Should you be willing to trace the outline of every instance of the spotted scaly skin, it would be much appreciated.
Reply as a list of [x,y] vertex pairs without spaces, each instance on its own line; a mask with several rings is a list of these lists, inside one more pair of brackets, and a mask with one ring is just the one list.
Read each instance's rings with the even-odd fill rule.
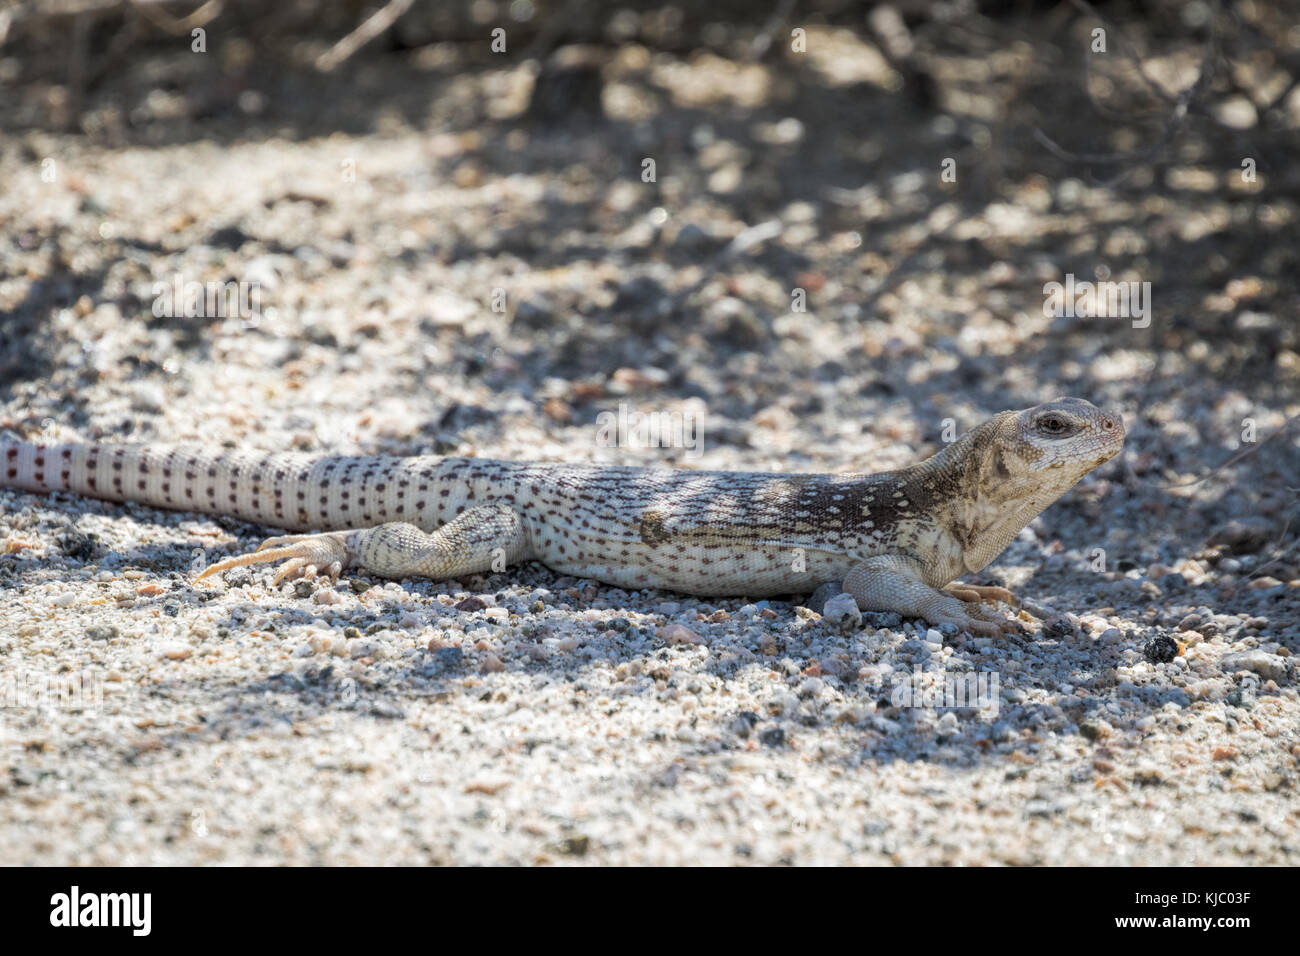
[[989,636],[1016,625],[972,608],[974,601],[1013,599],[1005,589],[951,584],[958,576],[985,568],[1026,524],[1091,470],[1118,454],[1125,436],[1121,417],[1076,398],[1063,398],[1021,411],[1003,411],[925,461],[899,471],[867,475],[748,473],[524,463],[462,458],[331,457],[142,445],[76,444],[45,445],[0,439],[0,485],[42,492],[59,490],[177,510],[223,514],[270,526],[308,533],[270,538],[257,552],[217,561],[195,577],[197,582],[239,565],[283,561],[274,580],[339,572],[354,567],[391,579],[459,577],[534,559],[559,572],[633,589],[660,588],[699,595],[756,597],[810,592],[826,582],[839,582],[863,610],[891,611]]

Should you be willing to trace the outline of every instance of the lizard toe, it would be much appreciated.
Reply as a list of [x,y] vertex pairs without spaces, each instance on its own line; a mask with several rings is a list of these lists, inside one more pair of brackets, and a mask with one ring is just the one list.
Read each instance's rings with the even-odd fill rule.
[[967,586],[966,587],[977,592],[984,601],[1000,601],[1012,605],[1017,605],[1020,601],[1011,590],[998,586]]
[[964,601],[969,602],[1001,601],[1014,606],[1019,603],[1014,594],[1008,589],[996,586],[982,586],[959,583],[947,587],[946,592]]
[[271,537],[266,539],[255,549],[255,553],[270,549],[284,547],[316,536],[309,534],[293,534]]
[[930,623],[951,623],[975,637],[999,637],[1005,634],[1023,634],[1023,627],[1014,619],[981,609],[971,608],[967,613],[953,616],[943,621],[934,621]]
[[995,622],[971,619],[963,627],[976,637],[996,637],[1001,636],[1002,632],[1001,625]]
[[291,580],[299,576],[309,579],[314,576],[315,566],[307,563],[306,558],[293,558],[285,562],[281,567],[272,580],[272,586],[276,587],[285,579]]

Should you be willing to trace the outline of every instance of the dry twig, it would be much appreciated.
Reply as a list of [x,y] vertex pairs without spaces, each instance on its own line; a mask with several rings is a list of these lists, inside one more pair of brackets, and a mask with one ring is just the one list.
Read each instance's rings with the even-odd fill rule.
[[392,0],[362,23],[354,30],[315,60],[315,67],[322,72],[331,71],[354,55],[358,50],[381,35],[394,25],[401,16],[411,7],[413,0]]

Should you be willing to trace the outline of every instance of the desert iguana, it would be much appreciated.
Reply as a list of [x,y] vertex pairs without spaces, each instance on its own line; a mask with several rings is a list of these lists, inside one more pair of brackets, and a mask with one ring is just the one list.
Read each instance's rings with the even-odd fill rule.
[[225,514],[272,527],[313,532],[271,538],[256,552],[219,561],[197,575],[198,581],[240,565],[284,561],[273,581],[360,568],[385,578],[453,578],[534,559],[556,571],[628,588],[661,588],[699,595],[756,597],[810,592],[823,583],[840,582],[863,610],[892,611],[988,636],[1016,626],[1012,621],[968,609],[968,602],[1014,599],[1006,589],[951,584],[956,577],[988,565],[1026,524],[1094,468],[1118,454],[1126,435],[1121,418],[1080,399],[1063,398],[1021,411],[1003,411],[919,464],[880,474],[782,474],[520,463],[471,458],[337,457],[128,444],[39,444],[0,438],[0,485],[40,492],[62,491],[183,511]]

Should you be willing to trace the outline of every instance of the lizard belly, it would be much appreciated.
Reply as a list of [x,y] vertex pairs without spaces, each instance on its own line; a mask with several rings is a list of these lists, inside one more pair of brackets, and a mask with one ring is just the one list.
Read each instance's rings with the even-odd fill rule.
[[656,588],[700,595],[727,595],[760,597],[811,592],[824,582],[842,580],[854,563],[852,558],[825,551],[756,546],[741,549],[732,545],[666,544],[652,546],[637,542],[612,541],[601,547],[537,555],[537,560],[556,571],[631,589]]

